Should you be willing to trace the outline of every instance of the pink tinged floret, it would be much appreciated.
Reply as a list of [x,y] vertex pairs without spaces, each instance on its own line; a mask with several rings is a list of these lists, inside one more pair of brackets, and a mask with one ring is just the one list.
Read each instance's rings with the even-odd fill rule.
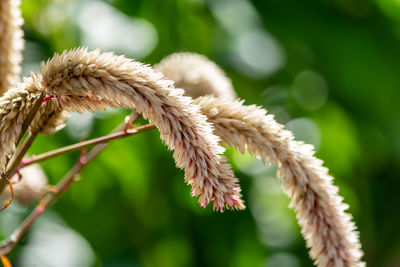
[[237,203],[240,201],[236,198],[238,197],[232,196],[231,198],[233,202]]
[[102,104],[103,102],[103,98],[98,96],[96,99],[96,100],[98,104]]
[[191,184],[189,185],[193,184],[194,180],[197,178],[197,174],[193,175],[193,176],[188,182],[188,184]]
[[224,211],[224,207],[219,206],[215,205],[213,207],[213,211],[218,211],[222,213]]
[[46,95],[43,101],[45,103],[49,101],[51,99],[55,97],[55,95],[53,94],[49,94],[51,95]]

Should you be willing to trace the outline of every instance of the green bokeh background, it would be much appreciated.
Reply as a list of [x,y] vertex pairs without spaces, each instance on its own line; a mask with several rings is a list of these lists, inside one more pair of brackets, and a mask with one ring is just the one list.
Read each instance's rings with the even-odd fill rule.
[[[398,229],[400,216],[400,1],[394,0],[214,0],[116,0],[112,1],[22,0],[26,45],[23,67],[24,74],[37,70],[40,61],[51,57],[53,53],[83,45],[111,50],[150,64],[155,64],[172,52],[189,51],[204,54],[222,67],[232,81],[238,95],[248,103],[261,105],[296,134],[296,139],[316,144],[318,157],[322,159],[335,177],[335,182],[355,218],[368,266],[400,266],[400,235]],[[248,209],[238,212],[213,213],[210,207],[203,210],[190,195],[190,188],[183,181],[183,172],[175,167],[172,154],[160,140],[158,132],[154,131],[113,142],[101,155],[82,172],[80,181],[54,205],[50,213],[63,221],[64,226],[75,231],[87,241],[92,251],[90,263],[75,266],[227,266],[237,267],[258,266],[313,266],[293,213],[288,207],[289,200],[283,193],[275,178],[276,167],[263,164],[247,155],[243,156],[228,148],[226,153],[239,179]],[[65,129],[50,137],[39,136],[30,153],[40,153],[79,141],[80,135],[90,138],[106,134],[128,114],[126,109],[75,117]],[[96,14],[96,4],[113,12],[110,19],[99,11],[98,19],[120,21],[122,26],[104,30],[103,40],[88,36],[85,14]],[[77,153],[47,161],[41,165],[52,183],[56,183],[77,160]],[[23,264],[24,250],[33,241],[29,234],[9,257],[18,266],[32,266]],[[142,26],[134,21],[145,21],[144,36],[136,35],[132,47],[117,45],[125,40],[124,32]],[[12,207],[9,212],[18,223],[32,208]],[[0,219],[1,234],[5,236],[14,228]],[[122,31],[121,40],[113,40],[112,31]],[[148,40],[148,45],[137,50],[131,49]],[[108,35],[112,42],[106,46]]]

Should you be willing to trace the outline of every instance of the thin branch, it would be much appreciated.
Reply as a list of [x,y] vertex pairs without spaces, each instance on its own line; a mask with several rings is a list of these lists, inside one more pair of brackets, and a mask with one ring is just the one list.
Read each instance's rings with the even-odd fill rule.
[[18,166],[18,165],[21,161],[25,155],[35,139],[38,134],[38,132],[33,133],[31,132],[30,132],[23,144],[21,146],[19,150],[15,153],[8,166],[9,166],[6,172],[6,176],[9,177],[11,177],[10,176]]
[[[76,179],[76,175],[104,149],[107,145],[107,143],[101,143],[95,147],[86,155],[81,155],[77,162],[68,173],[64,176],[60,182],[41,199],[39,203],[31,213],[22,223],[12,234],[9,239],[3,242],[0,246],[0,256],[4,256],[13,250],[13,249],[25,234],[40,215],[47,209],[64,193],[75,183]],[[146,125],[135,128],[126,131],[130,133],[128,135],[132,135],[147,131],[155,127],[151,124]],[[126,125],[122,124],[123,125],[118,126],[116,130],[119,130]],[[119,137],[127,136],[127,135],[123,135]],[[81,149],[87,147],[81,147]]]
[[[32,108],[27,115],[22,125],[20,134],[17,138],[16,144],[19,144],[29,127],[31,123],[42,104],[46,94],[40,93],[39,97],[36,100]],[[10,177],[10,175],[15,169],[31,145],[37,135],[35,134],[29,136],[25,142],[16,153],[13,157],[8,169],[5,174],[6,177]],[[4,189],[7,184],[6,179],[0,179],[0,194]]]
[[19,169],[19,165],[22,159],[32,144],[36,137],[38,133],[32,133],[30,132],[28,136],[20,148],[14,155],[12,158],[8,168],[0,184],[0,194],[1,194],[8,183],[5,179],[8,177],[12,177]]
[[29,165],[35,163],[41,162],[48,159],[76,151],[80,151],[84,148],[90,147],[97,144],[103,144],[107,143],[112,140],[121,138],[133,135],[138,133],[145,132],[156,128],[153,124],[145,124],[147,125],[140,126],[136,128],[119,131],[108,135],[81,142],[50,151],[21,161],[20,166],[21,168]]
[[[129,127],[131,126],[133,122],[137,120],[140,116],[138,113],[134,112],[132,112],[132,113],[128,118],[128,115],[125,119],[125,123],[121,123],[120,125],[115,128],[113,132],[124,131],[125,133],[130,131]],[[100,143],[95,146],[91,151],[90,153],[99,153],[109,145],[109,142],[104,142],[106,143]],[[146,125],[137,127],[134,129],[138,129],[139,127],[143,127],[147,126],[149,127],[148,129],[144,129],[143,132],[146,131],[147,131],[157,128],[152,124],[148,124]],[[130,135],[126,135],[122,137],[129,136]]]
[[42,104],[45,97],[45,94],[41,93],[35,102],[35,103],[25,119],[22,125],[22,128],[19,136],[18,136],[16,144],[20,144],[19,143],[25,134],[25,133],[28,129],[31,123]]
[[68,190],[75,181],[76,174],[89,162],[89,160],[83,161],[80,159],[73,167],[56,186],[52,190],[48,192],[31,213],[23,222],[12,234],[9,240],[3,242],[0,246],[0,256],[3,256],[7,254],[12,251],[12,250],[40,215],[49,207],[55,202],[60,195]]

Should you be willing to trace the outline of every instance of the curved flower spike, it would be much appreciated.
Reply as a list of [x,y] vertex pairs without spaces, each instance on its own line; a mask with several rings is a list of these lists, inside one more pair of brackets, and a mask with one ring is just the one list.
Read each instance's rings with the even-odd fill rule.
[[24,45],[23,36],[23,31],[20,29],[23,22],[19,8],[20,0],[2,0],[0,3],[0,96],[12,87],[16,85],[19,79],[19,75],[21,70],[20,63],[22,60],[22,50]]
[[[275,121],[272,115],[267,115],[265,110],[256,106],[245,106],[242,101],[231,101],[235,94],[222,94],[221,92],[233,91],[232,87],[222,86],[220,81],[228,80],[223,71],[217,70],[210,76],[206,70],[209,63],[203,57],[192,54],[185,53],[169,56],[156,67],[186,90],[187,94],[194,96],[213,95],[222,96],[226,99],[209,96],[197,98],[194,102],[200,105],[203,114],[207,116],[214,126],[216,135],[220,136],[222,141],[228,145],[235,147],[243,153],[246,149],[252,154],[259,157],[264,161],[275,162],[279,164],[279,176],[283,182],[283,189],[291,199],[291,206],[296,210],[299,223],[302,227],[302,233],[311,249],[310,254],[318,266],[361,266],[365,264],[360,261],[362,254],[361,247],[355,227],[350,215],[343,212],[348,206],[342,202],[342,198],[337,194],[338,190],[332,183],[332,177],[328,175],[328,170],[322,166],[322,161],[313,157],[313,147],[294,140],[293,134]],[[192,69],[199,70],[196,74]]]
[[[282,180],[284,191],[291,197],[291,205],[297,212],[297,217],[302,228],[302,232],[307,242],[307,246],[311,248],[310,254],[318,266],[363,266],[364,264],[361,260],[362,252],[355,227],[350,215],[343,211],[348,207],[342,203],[342,198],[337,194],[338,188],[332,185],[332,177],[328,175],[328,170],[322,166],[322,162],[313,156],[313,147],[293,140],[293,135],[274,120],[272,115],[267,115],[265,110],[256,106],[244,106],[242,102],[208,96],[196,99],[195,103],[199,104],[203,112],[215,126],[215,133],[221,137],[222,141],[237,148],[243,153],[247,147],[250,153],[260,157],[265,161],[278,162],[279,166],[279,176]],[[198,90],[199,94],[205,91]],[[103,99],[104,104],[108,99]],[[193,88],[198,85],[192,84]],[[218,75],[223,75],[222,71]],[[46,112],[52,109],[48,108]]]
[[225,163],[226,159],[220,154],[225,150],[218,145],[218,138],[212,134],[212,128],[204,116],[199,113],[199,107],[191,103],[191,98],[182,96],[184,90],[173,88],[173,82],[165,79],[162,74],[147,66],[121,56],[116,56],[111,53],[101,53],[97,50],[89,52],[85,48],[57,54],[50,60],[42,64],[41,73],[25,80],[22,87],[12,90],[0,99],[0,131],[2,139],[0,155],[0,167],[4,170],[7,156],[14,152],[16,136],[22,130],[20,125],[28,110],[34,96],[41,92],[55,97],[47,102],[54,102],[47,111],[41,108],[31,125],[37,125],[40,120],[40,115],[53,113],[57,103],[65,111],[102,110],[107,106],[119,106],[133,108],[154,123],[159,130],[162,138],[170,149],[174,149],[174,157],[178,167],[185,168],[185,181],[192,186],[192,194],[196,196],[200,195],[199,201],[202,206],[207,206],[212,200],[214,209],[222,211],[225,207],[233,209],[243,209],[244,205],[240,199],[240,189],[229,165]]
[[[184,89],[186,95],[194,98],[205,95],[213,95],[227,98],[232,100],[237,98],[236,94],[229,79],[221,68],[205,56],[193,53],[183,52],[185,53],[175,53],[166,57],[158,64],[154,68],[164,74],[166,78],[174,81],[175,87]],[[54,101],[49,101],[47,105],[51,107],[44,107],[41,118],[37,122],[32,124],[31,132],[40,132],[43,134],[51,134],[62,128],[65,120],[68,116],[68,112],[59,108]]]
[[254,105],[247,106],[243,105],[243,101],[231,101],[210,96],[206,96],[195,99],[195,103],[201,106],[201,110],[213,124],[215,128],[214,133],[221,137],[222,141],[231,146],[235,147],[243,153],[246,149],[252,154],[266,161],[278,163],[279,167],[278,177],[282,180],[284,192],[291,198],[291,206],[297,213],[297,218],[302,229],[302,233],[310,250],[310,254],[318,266],[364,266],[360,259],[363,254],[351,215],[343,212],[349,207],[342,202],[342,198],[338,194],[338,188],[332,184],[332,178],[328,173],[328,169],[322,166],[322,161],[314,157],[313,146],[305,144],[294,140],[293,134],[274,120],[273,115],[267,115],[265,110]]
[[155,69],[163,73],[167,78],[172,80],[175,82],[175,86],[184,89],[186,94],[194,98],[205,95],[211,95],[228,98],[233,100],[237,98],[231,82],[226,76],[223,70],[217,65],[206,57],[205,56],[193,53],[184,52],[182,53],[176,53],[166,57],[159,64],[155,66]]

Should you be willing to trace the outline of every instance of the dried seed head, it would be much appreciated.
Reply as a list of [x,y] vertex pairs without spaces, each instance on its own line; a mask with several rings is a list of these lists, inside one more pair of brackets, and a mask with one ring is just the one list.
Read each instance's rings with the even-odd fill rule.
[[360,260],[363,255],[359,241],[358,234],[355,230],[355,225],[352,221],[351,215],[343,212],[349,207],[342,202],[342,198],[338,194],[338,188],[332,184],[333,177],[328,174],[328,169],[322,166],[322,161],[314,157],[313,146],[302,143],[294,140],[293,134],[275,121],[272,115],[267,115],[265,110],[254,105],[248,106],[243,105],[243,101],[229,101],[224,99],[207,96],[196,99],[194,102],[200,105],[202,111],[214,125],[216,134],[227,144],[235,147],[242,152],[247,149],[250,153],[259,157],[265,161],[277,162],[279,166],[278,177],[283,181],[283,188],[292,200],[290,205],[297,213],[297,218],[302,229],[302,233],[310,250],[310,254],[318,266],[365,266]]
[[193,53],[175,53],[162,60],[159,64],[155,66],[155,69],[162,72],[167,78],[174,81],[176,87],[182,88],[185,90],[185,94],[194,98],[206,95],[212,95],[220,97],[224,97],[232,100],[236,98],[236,94],[232,86],[230,79],[226,77],[225,73],[221,68],[204,56]]
[[[173,82],[165,79],[162,74],[145,65],[111,53],[101,53],[97,50],[89,52],[85,49],[78,49],[56,55],[41,66],[41,74],[34,75],[29,79],[25,79],[23,87],[13,91],[16,95],[20,94],[20,101],[30,104],[31,100],[26,101],[24,97],[28,94],[36,94],[40,92],[56,96],[47,102],[56,101],[62,109],[67,111],[102,110],[107,106],[119,106],[133,108],[156,125],[160,131],[161,137],[170,149],[174,149],[174,157],[178,167],[185,168],[185,181],[192,186],[192,194],[196,196],[200,195],[199,201],[202,206],[207,206],[212,200],[214,209],[222,210],[226,207],[240,209],[245,207],[240,199],[240,189],[230,167],[224,157],[219,155],[225,150],[218,145],[218,138],[212,134],[212,128],[204,116],[199,113],[199,107],[192,104],[191,98],[182,96],[184,90],[173,88]],[[2,136],[8,135],[7,131],[3,130],[11,127],[15,133],[19,133],[22,114],[26,114],[26,108],[22,107],[17,110],[18,121],[8,121],[4,118],[0,124],[0,131]],[[5,153],[1,152],[0,157],[1,166],[4,171],[5,156],[15,150],[15,138],[7,138]],[[0,110],[4,108],[3,117],[10,117],[10,111],[9,102],[14,101],[9,94],[0,99]],[[38,125],[39,119],[35,117],[34,125]],[[51,110],[55,105],[49,105]],[[5,103],[3,108],[1,102]]]
[[[155,69],[162,72],[167,78],[173,80],[175,83],[175,87],[182,88],[185,90],[185,94],[192,97],[196,97],[210,94],[212,95],[224,97],[230,99],[236,99],[236,95],[231,82],[226,76],[223,70],[214,63],[204,56],[193,53],[175,53],[162,60],[159,64],[155,66]],[[51,134],[64,126],[63,121],[67,117],[67,113],[63,110],[63,114],[58,114],[62,112],[56,105],[56,102],[53,98],[52,102],[55,104],[50,107],[44,109],[45,111],[38,122],[42,126],[34,131],[39,131],[43,134]],[[48,121],[52,118],[50,122]]]
[[67,111],[62,109],[57,102],[57,100],[52,100],[44,103],[42,105],[31,124],[30,131],[34,133],[40,132],[41,134],[48,135],[53,134],[64,127],[65,127],[65,122],[71,114]]
[[19,8],[20,0],[2,0],[0,3],[0,96],[12,87],[16,85],[19,80],[19,76],[21,69],[20,64],[22,60],[22,50],[24,45],[23,36],[23,32],[21,29],[23,22]]
[[26,86],[28,84],[21,84],[16,88],[8,90],[0,99],[0,172],[4,172],[7,161],[12,155],[16,148],[16,142],[22,130],[23,123],[33,105],[38,98],[40,93],[36,90],[32,90]]
[[[313,147],[294,140],[293,134],[275,121],[272,115],[267,115],[265,110],[254,105],[250,106],[244,106],[242,101],[233,101],[217,97],[208,96],[195,99],[195,103],[200,105],[203,114],[207,116],[215,128],[215,134],[221,137],[222,142],[235,147],[243,153],[246,149],[252,154],[259,157],[264,161],[275,162],[279,164],[279,176],[283,182],[284,191],[291,197],[291,207],[296,210],[299,223],[302,227],[302,233],[305,238],[310,249],[310,254],[318,266],[362,266],[365,264],[360,260],[363,254],[355,226],[350,215],[344,212],[348,206],[342,202],[342,198],[337,194],[338,190],[332,183],[332,177],[328,175],[328,170],[322,166],[322,162],[314,157]],[[163,61],[158,67],[183,88],[188,88],[191,94],[203,95],[208,93],[213,86],[209,85],[205,88],[194,79],[185,78],[186,72],[191,73],[191,67],[185,67],[185,56],[176,55]],[[206,80],[210,77],[203,72],[199,72],[197,80]],[[212,84],[213,80],[209,78],[209,83]],[[224,76],[220,71],[219,75]]]

